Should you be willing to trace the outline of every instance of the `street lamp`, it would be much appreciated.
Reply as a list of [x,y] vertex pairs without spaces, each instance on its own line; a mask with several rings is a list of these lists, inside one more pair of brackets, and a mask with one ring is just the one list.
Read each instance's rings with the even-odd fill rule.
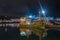
[[44,17],[46,17],[45,12],[44,10],[40,11],[39,12],[39,20],[41,19],[41,15],[42,13]]
[[[47,21],[46,18],[46,14],[44,10],[42,10],[42,13],[44,17],[45,22],[45,26]],[[45,34],[43,35],[44,37],[47,36],[47,30],[45,28]]]
[[42,13],[45,14],[45,12],[46,11],[42,10]]
[[42,13],[46,21],[46,14],[44,10],[42,10]]

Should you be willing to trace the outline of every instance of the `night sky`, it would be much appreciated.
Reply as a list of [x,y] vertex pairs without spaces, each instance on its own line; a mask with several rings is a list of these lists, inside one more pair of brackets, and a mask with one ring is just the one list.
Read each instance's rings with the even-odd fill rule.
[[44,8],[46,12],[46,16],[47,16],[60,17],[60,0],[0,0],[0,16],[23,16],[29,14],[39,15],[38,14],[38,10],[40,9],[40,5],[39,2],[40,2],[43,8]]

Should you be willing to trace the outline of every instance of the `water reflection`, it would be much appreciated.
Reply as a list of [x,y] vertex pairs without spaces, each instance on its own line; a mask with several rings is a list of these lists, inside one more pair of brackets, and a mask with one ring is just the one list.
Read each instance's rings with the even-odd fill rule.
[[[4,28],[0,28],[0,39],[3,40],[38,40],[39,37],[33,33],[31,35],[30,34],[28,39],[27,36],[22,36],[21,37],[19,28],[15,27],[2,27]],[[5,31],[5,28],[7,28],[7,31]]]
[[[15,27],[0,27],[0,40],[39,40],[39,36],[38,35],[34,35],[36,34],[32,32],[31,35],[30,34],[28,39],[26,35],[25,36],[21,36],[20,33],[20,32],[19,28]],[[43,40],[60,40],[60,31],[58,30],[47,30],[47,37],[43,38]],[[5,28],[7,28],[7,31],[5,31]]]

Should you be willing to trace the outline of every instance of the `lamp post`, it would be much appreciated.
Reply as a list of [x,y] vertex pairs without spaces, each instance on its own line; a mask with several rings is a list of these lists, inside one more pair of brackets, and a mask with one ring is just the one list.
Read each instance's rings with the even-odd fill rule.
[[[46,21],[46,17],[45,12],[41,7],[41,12],[39,11],[39,21],[40,19],[43,20],[43,21],[44,25],[43,23],[44,27],[45,27]],[[43,35],[42,34],[44,33],[40,34],[39,39],[40,40],[42,40]],[[44,17],[41,17],[40,13],[41,15],[42,13]],[[47,32],[44,30],[46,29],[42,30],[46,32],[45,33]]]
[[28,28],[27,33],[27,37],[29,40],[30,30],[31,19],[28,19],[27,22]]

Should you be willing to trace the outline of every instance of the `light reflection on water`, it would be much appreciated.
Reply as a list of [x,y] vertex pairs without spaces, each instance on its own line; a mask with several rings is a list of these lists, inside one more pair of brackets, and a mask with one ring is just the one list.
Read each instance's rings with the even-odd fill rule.
[[[10,39],[12,40],[12,39],[16,40],[17,39],[24,40],[28,40],[26,36],[22,37],[20,35],[20,31],[15,27],[7,27],[7,30],[9,31],[5,32],[4,30],[5,26],[2,31],[0,27],[0,39],[3,39],[1,38],[5,39],[9,40]],[[47,37],[44,38],[47,40],[60,40],[60,31],[58,30],[48,30],[47,33],[48,34]],[[34,34],[33,34],[31,35],[30,36],[30,40],[38,40],[39,38],[40,37]],[[8,38],[9,38],[9,39],[8,39]]]
[[17,27],[21,26],[20,25],[19,23],[14,23],[10,24],[0,24],[0,27],[5,26]]
[[[20,40],[36,40],[38,39],[38,36],[34,34],[30,35],[30,38],[28,39],[27,38],[26,36],[20,36],[20,32],[18,28],[14,27],[3,27],[2,31],[0,28],[0,39],[4,40],[5,39],[6,40],[18,40],[16,39]],[[3,29],[7,28],[7,32]],[[1,38],[1,36],[2,36],[2,37]],[[3,39],[2,39],[2,38],[3,38]]]

